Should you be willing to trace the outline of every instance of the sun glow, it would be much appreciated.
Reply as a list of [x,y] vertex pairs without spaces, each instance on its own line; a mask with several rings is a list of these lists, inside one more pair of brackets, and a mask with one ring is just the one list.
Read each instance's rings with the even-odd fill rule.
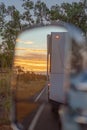
[[37,55],[35,59],[35,57],[30,58],[20,57],[15,57],[14,64],[14,66],[19,66],[24,68],[24,71],[29,71],[40,72],[44,72],[45,74],[47,66],[46,56],[42,57],[42,56],[38,58],[38,57]]

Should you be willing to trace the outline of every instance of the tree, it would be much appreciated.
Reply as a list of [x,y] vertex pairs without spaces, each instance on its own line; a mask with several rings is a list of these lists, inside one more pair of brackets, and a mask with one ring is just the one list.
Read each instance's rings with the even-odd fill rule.
[[66,3],[62,3],[61,6],[62,10],[63,8],[66,17],[66,21],[75,25],[79,27],[85,32],[86,32],[87,28],[86,20],[86,16],[85,12],[84,3],[82,2],[78,2],[80,3],[73,2],[72,4]]
[[[86,21],[87,15],[85,9],[86,6],[84,4],[85,0],[81,1],[83,2],[77,2],[79,3],[73,2],[72,4],[68,3],[62,3],[60,6],[56,4],[49,8],[47,7],[46,3],[42,2],[39,0],[34,4],[34,2],[30,0],[22,0],[23,2],[22,6],[24,11],[22,15],[20,12],[21,11],[18,11],[14,5],[6,7],[4,3],[0,3],[0,34],[2,39],[1,42],[2,42],[0,46],[0,55],[5,63],[7,64],[8,64],[8,58],[9,60],[9,65],[10,67],[12,62],[13,56],[13,52],[16,41],[16,39],[19,33],[22,29],[23,26],[26,25],[30,27],[31,25],[36,24],[46,24],[49,20],[49,22],[56,21],[58,20],[67,22],[72,23],[79,27],[86,33],[87,31],[87,19]],[[0,63],[1,65],[1,60]],[[7,63],[6,62],[7,59]]]
[[50,10],[50,20],[52,21],[61,20],[62,11],[59,5],[55,4],[57,5],[52,6]]
[[17,31],[19,28],[19,32],[22,28],[21,21],[21,15],[19,11],[14,7],[16,6],[8,6],[7,10],[7,14],[10,18],[11,20],[8,21],[12,21],[14,25],[14,29],[16,26]]
[[5,20],[6,14],[6,8],[4,3],[1,3],[0,6],[0,33],[1,33],[4,27]]
[[34,11],[34,15],[36,19],[36,23],[39,24],[44,24],[48,19],[47,20],[47,15],[49,11],[49,10],[44,2],[42,2],[39,0],[35,3]]
[[3,28],[1,32],[2,42],[3,52],[2,54],[4,59],[3,60],[3,61],[7,61],[7,63],[6,63],[8,67],[11,67],[12,66],[13,54],[14,54],[13,51],[14,53],[14,48],[16,41],[16,39],[21,29],[21,27],[20,15],[19,11],[13,6],[9,6],[7,7],[9,8],[5,9],[5,13],[10,20],[9,21],[6,17]]
[[22,6],[24,9],[25,10],[22,16],[22,21],[23,19],[25,23],[26,21],[30,27],[34,22],[34,20],[32,16],[33,15],[33,11],[34,5],[33,1],[27,0],[23,0],[24,2],[22,5]]

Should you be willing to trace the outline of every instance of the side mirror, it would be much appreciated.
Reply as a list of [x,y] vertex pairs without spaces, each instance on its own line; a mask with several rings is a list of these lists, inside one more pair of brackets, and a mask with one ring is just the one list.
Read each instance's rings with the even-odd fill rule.
[[[67,57],[69,57],[70,51],[72,47],[72,42],[74,39],[77,43],[83,42],[84,46],[85,45],[83,41],[85,41],[80,30],[76,32],[77,28],[73,27],[71,26],[73,25],[66,24],[62,25],[52,24],[52,25],[37,27],[29,29],[26,30],[19,35],[16,41],[15,52],[13,64],[13,69],[12,86],[12,90],[15,103],[15,117],[16,123],[20,128],[20,123],[25,129],[25,126],[24,121],[28,118],[30,121],[30,116],[35,112],[42,106],[46,104],[50,101],[54,102],[58,103],[57,107],[60,103],[64,103],[65,98],[64,87],[64,83],[66,82],[64,77],[66,76],[65,69],[67,65]],[[43,111],[44,107],[42,107],[41,112]],[[79,39],[80,37],[80,42],[79,41],[78,37]],[[77,34],[78,38],[76,36]]]

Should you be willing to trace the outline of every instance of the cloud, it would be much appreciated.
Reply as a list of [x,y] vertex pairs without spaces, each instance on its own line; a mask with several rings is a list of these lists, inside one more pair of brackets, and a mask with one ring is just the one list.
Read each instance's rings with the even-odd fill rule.
[[45,58],[47,54],[47,50],[43,49],[44,50],[40,49],[36,49],[22,48],[15,48],[15,56],[21,56],[19,57],[23,58],[21,57],[31,59],[36,59],[37,58],[39,60],[43,58],[44,59]]
[[33,49],[27,48],[26,50],[27,52],[25,53],[46,53],[48,51],[45,49]]
[[20,39],[17,39],[16,42],[26,44],[33,44],[33,41],[24,41]]
[[40,62],[41,63],[42,61],[42,63],[47,61],[47,59],[46,55],[38,55],[30,54],[32,55],[24,56],[25,55],[19,56],[15,56],[14,60],[19,61],[23,61],[24,63],[24,61],[28,63],[29,62],[35,63],[39,63]]
[[24,53],[25,56],[28,57],[33,57],[31,58],[35,57],[39,57],[37,56],[43,57],[41,56],[45,57],[44,56],[46,57],[47,53],[47,50],[45,49],[26,49],[26,51]]
[[14,60],[14,66],[20,66],[24,68],[26,70],[32,71],[31,70],[35,72],[42,72],[40,73],[45,72],[46,72],[47,65],[47,61],[45,56],[44,58],[42,55],[42,59],[39,54],[38,58],[36,55],[31,55],[34,56],[30,58],[30,57],[16,56]]
[[45,49],[36,49],[24,48],[18,47],[20,48],[16,47],[15,50],[25,50],[30,53],[30,52],[34,53],[38,52],[36,53],[46,53],[48,51]]
[[19,51],[17,50],[22,51],[23,49],[23,51],[27,49],[25,48],[15,48],[15,52],[16,50]]

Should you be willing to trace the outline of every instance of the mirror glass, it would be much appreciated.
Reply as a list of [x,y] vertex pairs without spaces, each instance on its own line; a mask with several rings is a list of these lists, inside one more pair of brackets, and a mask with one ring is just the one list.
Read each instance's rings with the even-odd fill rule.
[[[52,128],[51,124],[53,125],[53,129],[58,129],[59,125],[58,126],[59,119],[57,113],[58,115],[58,108],[55,110],[57,110],[56,114],[53,114],[50,105],[49,101],[54,100],[52,101],[64,103],[65,98],[64,97],[64,84],[66,81],[67,73],[65,72],[71,72],[72,64],[72,58],[71,57],[73,53],[74,55],[76,51],[72,53],[72,50],[75,50],[76,45],[74,44],[73,44],[75,39],[77,44],[79,44],[78,38],[76,38],[75,32],[80,38],[81,34],[82,33],[76,33],[75,29],[71,28],[68,30],[63,27],[59,26],[55,26],[51,25],[52,26],[39,27],[24,31],[18,37],[16,41],[15,53],[14,57],[13,66],[12,87],[12,90],[15,107],[14,108],[15,112],[14,113],[14,118],[16,123],[18,127],[26,129],[31,130],[35,129],[36,130],[42,129],[42,127],[47,130]],[[80,60],[82,59],[79,56]],[[53,104],[52,107],[54,107]]]
[[[15,53],[14,64],[14,71],[17,77],[16,81],[17,85],[17,94],[16,92],[17,99],[28,99],[33,97],[33,98],[37,97],[37,93],[43,90],[47,83],[47,73],[49,73],[50,69],[50,65],[47,66],[47,62],[51,63],[49,62],[51,61],[47,61],[47,50],[48,52],[47,48],[48,36],[55,32],[55,34],[56,32],[55,39],[60,39],[59,34],[57,34],[57,32],[67,32],[65,31],[67,30],[62,27],[48,26],[50,27],[43,27],[35,29],[32,29],[24,32],[20,34],[16,41]],[[35,99],[35,101],[39,101],[39,97]],[[49,48],[49,52],[51,49],[52,48]],[[32,96],[36,95],[35,96],[35,97]],[[47,70],[48,68],[48,72]]]
[[[32,113],[36,112],[39,106],[40,107],[41,105],[39,104],[42,104],[42,109],[44,103],[47,104],[48,102],[48,86],[51,68],[50,63],[51,58],[49,55],[51,52],[52,47],[48,45],[52,43],[51,42],[49,38],[52,34],[53,33],[54,34],[53,36],[57,41],[61,39],[64,32],[68,32],[67,31],[65,28],[58,26],[49,26],[47,27],[42,27],[24,31],[24,32],[20,34],[16,41],[15,53],[13,65],[13,69],[12,86],[13,95],[15,103],[15,108],[16,108],[15,112],[16,120],[18,124],[21,123],[23,127],[25,126],[24,121],[26,120],[27,116],[32,115]],[[58,72],[62,71],[62,67],[64,63],[63,64],[61,60],[61,63],[59,64],[60,70],[58,70]],[[53,57],[54,61],[57,60],[57,57]],[[62,55],[62,56],[64,60],[64,52]],[[63,45],[60,49],[62,50],[63,49]],[[56,72],[56,67],[55,70]]]

